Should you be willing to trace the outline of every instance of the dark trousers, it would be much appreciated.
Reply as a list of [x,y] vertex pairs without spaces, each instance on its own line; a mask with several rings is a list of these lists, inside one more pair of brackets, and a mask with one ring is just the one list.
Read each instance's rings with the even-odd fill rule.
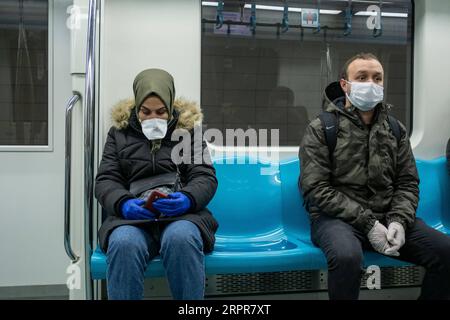
[[[314,244],[322,249],[327,259],[328,267],[328,290],[330,299],[358,299],[361,279],[363,270],[363,250],[373,250],[365,234],[341,220],[325,216],[321,216],[312,220],[311,229],[311,238]],[[405,245],[399,250],[400,256],[393,258],[425,267],[426,271],[419,299],[450,299],[450,237],[428,226],[420,219],[416,219],[414,226],[406,230]]]

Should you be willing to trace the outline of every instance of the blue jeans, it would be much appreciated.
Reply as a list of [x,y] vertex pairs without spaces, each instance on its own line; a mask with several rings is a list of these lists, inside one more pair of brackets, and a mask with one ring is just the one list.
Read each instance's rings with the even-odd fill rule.
[[137,300],[143,298],[145,271],[150,261],[159,253],[162,259],[173,298],[177,300],[196,300],[204,298],[205,278],[203,243],[200,232],[196,225],[188,221],[181,220],[170,223],[162,232],[160,239],[140,228],[133,226],[121,226],[115,229],[110,235],[107,256],[107,277],[108,299],[113,300]]

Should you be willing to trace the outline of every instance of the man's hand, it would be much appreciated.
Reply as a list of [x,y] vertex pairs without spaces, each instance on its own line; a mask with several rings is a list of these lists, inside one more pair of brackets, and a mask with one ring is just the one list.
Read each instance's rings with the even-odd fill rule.
[[388,229],[377,220],[372,228],[367,235],[368,238],[373,248],[378,252],[382,254],[393,256],[399,256],[399,253],[391,247],[387,237]]
[[389,224],[388,228],[387,239],[390,244],[391,244],[391,248],[386,251],[386,254],[393,252],[398,252],[399,249],[404,245],[405,241],[405,232],[404,228],[401,223],[395,222],[393,222]]

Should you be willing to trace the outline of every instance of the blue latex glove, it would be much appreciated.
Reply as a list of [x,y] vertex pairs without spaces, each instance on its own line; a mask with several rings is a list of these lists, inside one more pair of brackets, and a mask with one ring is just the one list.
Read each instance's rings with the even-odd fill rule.
[[130,220],[141,220],[154,219],[157,217],[152,212],[141,206],[145,204],[145,201],[141,199],[131,199],[124,201],[121,205],[122,216],[123,215],[125,219]]
[[180,192],[170,193],[167,198],[161,198],[153,202],[153,207],[159,211],[166,216],[178,216],[183,214],[189,210],[191,206],[191,201],[188,196]]

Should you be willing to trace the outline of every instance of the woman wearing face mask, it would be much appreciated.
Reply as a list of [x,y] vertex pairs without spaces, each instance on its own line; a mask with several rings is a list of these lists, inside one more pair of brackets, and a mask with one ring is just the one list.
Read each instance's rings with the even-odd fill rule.
[[[133,86],[135,99],[121,103],[114,108],[112,114],[114,125],[109,131],[95,185],[95,196],[108,214],[99,231],[100,244],[107,257],[107,283],[109,299],[141,299],[143,295],[144,273],[149,263],[156,255],[160,254],[164,265],[172,294],[175,299],[202,299],[204,295],[205,276],[204,271],[204,254],[213,250],[215,239],[214,235],[219,225],[206,207],[217,189],[215,171],[209,161],[198,161],[199,157],[192,153],[190,158],[198,160],[179,164],[171,158],[173,148],[179,142],[170,140],[175,129],[184,129],[191,133],[193,145],[193,131],[195,126],[201,125],[202,114],[198,105],[180,100],[175,100],[175,88],[172,76],[164,70],[150,69],[137,74]],[[153,201],[153,211],[143,206],[146,200],[130,191],[137,182],[150,180],[176,172],[180,174],[181,190],[170,193],[170,189],[161,188],[168,193],[168,198]],[[203,142],[200,158],[207,154],[206,143]]]

